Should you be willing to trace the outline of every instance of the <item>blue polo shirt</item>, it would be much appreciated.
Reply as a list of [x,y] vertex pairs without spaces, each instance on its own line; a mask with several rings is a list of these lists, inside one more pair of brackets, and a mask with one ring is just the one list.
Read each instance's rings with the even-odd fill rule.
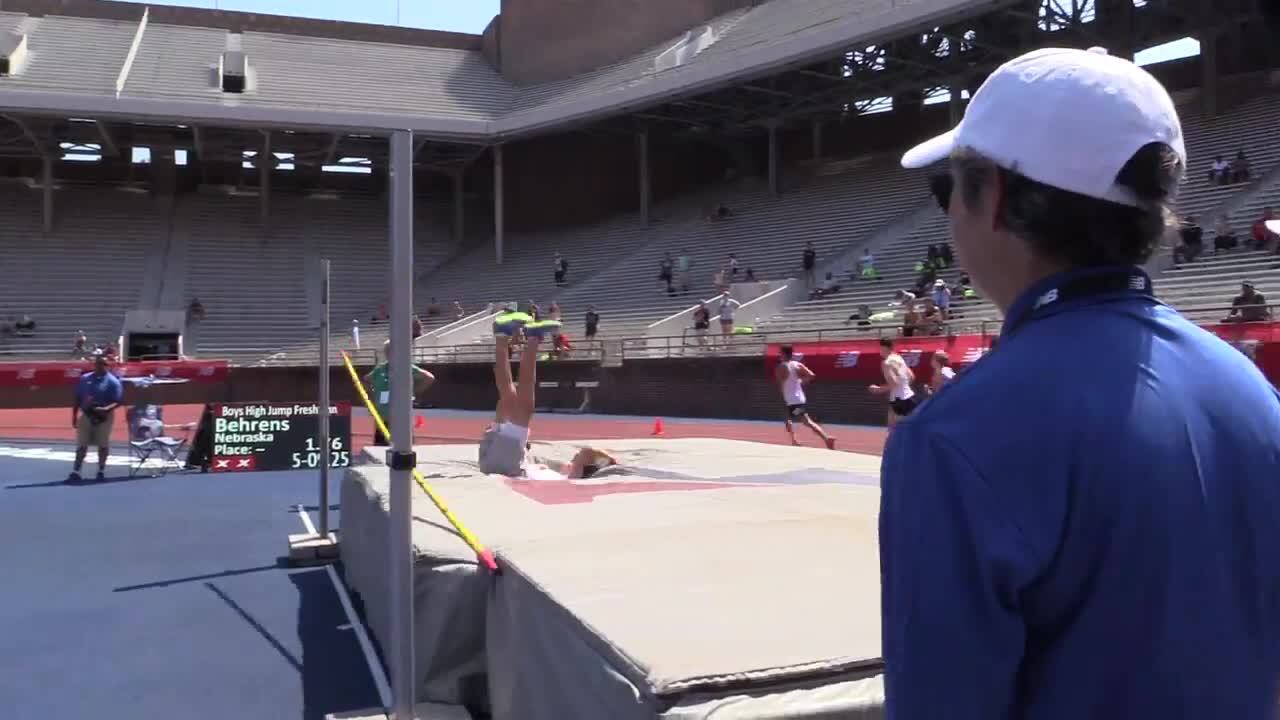
[[123,387],[119,378],[109,371],[100,376],[93,371],[82,374],[78,382],[75,393],[75,397],[77,404],[81,409],[121,402],[123,395]]
[[[888,719],[897,720],[1093,720],[1151,718],[1274,719],[1280,666],[1280,396],[1246,356],[1145,294],[1112,292],[1049,302],[891,432],[884,455],[880,522],[883,634]],[[1077,273],[1047,279],[1031,289],[1010,309],[1010,319],[1043,301]]]

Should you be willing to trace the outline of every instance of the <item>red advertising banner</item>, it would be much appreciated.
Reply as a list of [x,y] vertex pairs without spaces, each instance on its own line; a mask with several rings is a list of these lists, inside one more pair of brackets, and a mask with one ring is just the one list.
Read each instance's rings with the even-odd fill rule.
[[[154,378],[158,380],[183,380],[191,382],[216,382],[225,380],[229,371],[229,362],[222,360],[183,360],[179,361],[151,361],[124,363],[112,366],[112,371],[123,378]],[[56,361],[52,362],[12,362],[0,363],[0,387],[19,387],[73,385],[83,373],[93,369],[89,361]]]
[[[792,343],[796,358],[802,361],[821,379],[875,383],[884,380],[880,369],[882,357],[878,339],[867,339]],[[914,371],[918,382],[928,382],[932,375],[931,359],[935,352],[946,351],[953,367],[959,368],[976,361],[988,349],[990,340],[976,334],[952,337],[895,338],[895,349]],[[1280,386],[1280,323],[1251,323],[1210,325],[1204,328],[1228,342],[1255,361],[1272,383]],[[766,367],[771,374],[779,361],[779,344],[770,344],[766,352]]]
[[[868,382],[882,382],[881,362],[882,357],[878,339],[791,343],[796,359],[803,362],[821,379]],[[895,349],[914,372],[918,382],[927,382],[932,376],[932,356],[939,351],[946,352],[953,367],[961,367],[977,360],[986,350],[990,339],[977,335],[950,337],[895,338]],[[773,371],[779,361],[779,344],[771,344],[766,351],[766,365],[769,372]]]

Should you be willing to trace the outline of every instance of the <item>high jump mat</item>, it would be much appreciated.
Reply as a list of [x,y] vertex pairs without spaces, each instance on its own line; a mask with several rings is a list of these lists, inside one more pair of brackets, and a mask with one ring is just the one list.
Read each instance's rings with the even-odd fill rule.
[[[492,713],[494,720],[872,718],[883,715],[877,528],[879,457],[718,439],[648,439],[534,443],[534,457],[565,462],[582,445],[606,448],[622,462],[587,480],[527,480],[479,473],[476,444],[416,447],[420,470],[461,521],[497,554],[500,574],[488,573],[423,492],[413,489],[414,631],[418,700],[462,705]],[[363,601],[368,628],[384,647],[389,646],[388,468],[372,462],[347,469],[342,488],[340,548],[346,580]]]

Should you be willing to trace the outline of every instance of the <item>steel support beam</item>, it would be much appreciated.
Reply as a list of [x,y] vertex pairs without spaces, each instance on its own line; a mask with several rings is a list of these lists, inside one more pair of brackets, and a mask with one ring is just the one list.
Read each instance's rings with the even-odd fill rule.
[[413,135],[409,130],[392,133],[390,144],[390,201],[389,205],[391,237],[391,307],[390,348],[388,354],[391,402],[389,427],[392,445],[387,458],[391,473],[389,517],[390,611],[391,624],[388,657],[393,697],[391,720],[414,720],[413,710],[415,698],[413,578],[411,535],[412,517],[412,425],[411,328],[413,280]]
[[46,152],[42,157],[42,196],[43,230],[45,234],[52,233],[54,224],[54,186],[53,156]]
[[264,231],[270,227],[270,208],[271,180],[275,165],[275,159],[272,148],[272,133],[264,130],[262,148],[258,156],[260,209],[260,218]]
[[455,250],[463,247],[465,234],[465,167],[454,168],[452,173],[453,217],[453,241]]
[[503,264],[505,223],[504,210],[505,206],[504,193],[504,175],[503,146],[500,144],[493,146],[494,221],[495,262],[499,265]]
[[637,134],[637,152],[639,195],[640,219],[642,225],[646,226],[650,225],[650,206],[651,200],[649,135],[647,130],[640,130]]

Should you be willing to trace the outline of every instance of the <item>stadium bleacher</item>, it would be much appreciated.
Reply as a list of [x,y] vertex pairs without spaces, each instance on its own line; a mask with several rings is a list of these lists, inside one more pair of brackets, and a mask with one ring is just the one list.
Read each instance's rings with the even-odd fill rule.
[[[1211,247],[1212,230],[1221,207],[1239,193],[1249,193],[1251,198],[1229,213],[1231,226],[1243,237],[1263,207],[1280,205],[1280,187],[1274,182],[1263,184],[1266,174],[1278,167],[1280,147],[1274,140],[1274,128],[1280,125],[1280,95],[1268,95],[1243,104],[1218,116],[1206,118],[1189,105],[1181,108],[1191,167],[1178,196],[1177,211],[1181,216],[1196,215],[1206,231],[1205,242]],[[870,305],[874,311],[885,311],[895,291],[912,284],[917,274],[913,267],[930,245],[948,241],[946,217],[938,210],[925,218],[915,230],[875,252],[880,280],[844,280],[842,292],[829,297],[799,302],[760,325],[769,332],[798,331],[840,327],[859,305]],[[1185,268],[1168,270],[1156,283],[1164,298],[1179,308],[1227,304],[1238,289],[1240,274],[1223,277],[1213,268],[1231,268],[1263,277],[1260,256],[1237,253],[1240,262],[1210,263],[1208,258]],[[1243,148],[1251,159],[1253,176],[1259,185],[1221,185],[1208,181],[1208,168],[1216,154],[1230,158]],[[998,310],[988,302],[978,300],[955,303],[961,314],[959,332],[998,318]],[[961,270],[955,267],[939,275],[952,284]],[[897,321],[874,323],[871,333],[898,325]],[[1269,280],[1258,287],[1265,294]],[[1203,288],[1205,292],[1185,292],[1189,289]]]
[[7,357],[70,357],[76,331],[84,330],[90,345],[117,343],[126,312],[138,307],[150,256],[162,250],[167,215],[150,195],[127,191],[67,186],[54,191],[55,206],[64,209],[50,235],[42,230],[40,190],[15,185],[0,186],[0,264],[6,277],[0,285],[0,316],[6,323],[25,314],[36,322],[36,332],[30,337],[0,336],[0,353]]

